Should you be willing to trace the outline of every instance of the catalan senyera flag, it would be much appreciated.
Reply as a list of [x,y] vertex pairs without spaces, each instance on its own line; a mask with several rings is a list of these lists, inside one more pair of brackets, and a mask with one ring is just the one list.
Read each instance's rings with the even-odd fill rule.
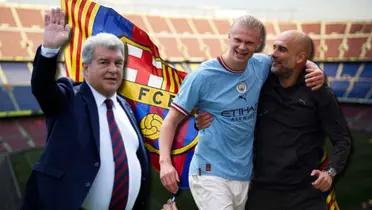
[[[123,42],[127,43],[129,52],[127,68],[123,84],[119,91],[130,103],[138,121],[145,140],[145,144],[150,153],[152,164],[156,169],[159,169],[158,159],[159,143],[158,141],[160,128],[162,121],[168,112],[171,101],[175,96],[179,89],[180,85],[186,74],[171,67],[161,59],[157,48],[146,33],[112,9],[100,5],[89,0],[61,0],[62,7],[68,18],[68,23],[71,28],[71,39],[69,44],[64,50],[66,73],[68,76],[77,82],[82,82],[82,68],[81,55],[82,43],[90,36],[102,32],[112,33],[119,37]],[[193,155],[195,146],[198,140],[197,132],[194,128],[194,118],[191,117],[182,124],[178,130],[173,147],[172,153],[173,162],[178,172],[181,176],[181,188],[188,188],[188,172],[189,164]],[[324,193],[329,210],[340,210],[336,201],[334,188],[329,191]],[[328,161],[328,157],[325,151],[321,163],[321,167],[325,167]]]
[[[335,188],[333,186],[330,190],[322,193],[323,198],[325,199],[327,204],[328,210],[340,210],[340,208],[336,200]],[[320,170],[324,170],[328,166],[329,158],[326,146],[324,146],[321,152],[322,152],[322,158],[320,164]]]
[[[90,36],[102,32],[106,32],[114,34],[120,38],[123,42],[127,43],[129,56],[123,84],[119,91],[130,103],[138,121],[145,140],[145,145],[149,152],[153,167],[159,170],[159,143],[158,139],[162,122],[168,112],[170,104],[178,91],[186,73],[175,69],[163,61],[159,56],[158,48],[153,43],[145,32],[123,17],[111,8],[107,8],[89,0],[61,0],[61,5],[67,16],[69,26],[71,27],[71,39],[69,44],[64,51],[66,72],[67,76],[78,82],[82,81],[82,70],[81,51],[83,42]],[[195,146],[198,140],[197,133],[194,127],[194,118],[191,117],[184,121],[181,125],[175,138],[172,151],[172,159],[176,169],[180,175],[180,184],[181,188],[188,188],[188,176],[189,164],[193,155]]]

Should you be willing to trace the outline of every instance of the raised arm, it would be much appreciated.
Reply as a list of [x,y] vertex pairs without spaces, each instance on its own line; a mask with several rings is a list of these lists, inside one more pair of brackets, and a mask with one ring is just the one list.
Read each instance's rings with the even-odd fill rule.
[[171,151],[174,138],[177,128],[180,123],[185,117],[185,115],[176,109],[171,107],[169,112],[163,122],[160,131],[160,135],[159,139],[160,143],[160,156],[159,160],[160,168],[160,178],[163,185],[167,190],[173,193],[177,193],[178,189],[179,176],[171,161]]
[[66,23],[66,18],[65,14],[61,9],[57,8],[58,9],[52,9],[49,13],[45,14],[44,20],[45,24],[44,23],[43,43],[43,47],[52,49],[56,49],[60,48],[64,45],[66,44],[69,39],[69,34],[70,30],[67,24]]
[[33,93],[45,114],[53,114],[57,112],[65,101],[65,93],[64,84],[57,85],[55,77],[56,73],[57,60],[58,50],[69,40],[69,29],[65,22],[65,14],[59,9],[53,9],[45,15],[45,25],[43,37],[43,47],[38,48],[33,64],[33,69],[31,83]]

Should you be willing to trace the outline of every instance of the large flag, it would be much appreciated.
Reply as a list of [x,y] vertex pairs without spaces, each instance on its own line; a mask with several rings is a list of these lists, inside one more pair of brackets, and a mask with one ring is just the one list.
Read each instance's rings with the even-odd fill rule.
[[[162,121],[168,112],[169,107],[172,99],[178,91],[181,83],[186,74],[173,68],[162,60],[159,55],[158,49],[153,43],[145,32],[112,9],[100,5],[89,0],[61,0],[61,4],[68,17],[68,23],[71,28],[71,38],[70,43],[64,50],[66,73],[69,77],[78,82],[82,81],[82,71],[81,54],[82,44],[87,37],[102,32],[107,32],[112,33],[119,37],[123,42],[127,43],[129,52],[128,64],[123,85],[119,91],[130,103],[138,121],[143,135],[145,139],[145,144],[150,153],[152,164],[156,169],[159,169],[158,159],[159,147],[159,131]],[[194,118],[191,117],[182,124],[179,129],[173,146],[172,155],[173,162],[181,178],[181,188],[188,188],[188,174],[189,164],[193,155],[195,146],[198,140],[197,132],[194,128]],[[335,197],[334,188],[331,191],[324,193],[329,210],[339,210]],[[326,152],[324,154],[321,165],[325,166],[328,160]]]
[[[102,32],[107,32],[112,33],[119,37],[123,42],[127,43],[129,55],[127,67],[123,84],[119,91],[130,103],[138,121],[145,140],[145,145],[149,152],[152,164],[157,169],[159,169],[159,140],[158,142],[160,127],[163,120],[168,112],[170,103],[178,91],[186,73],[175,69],[163,61],[159,56],[158,48],[153,43],[145,32],[123,17],[112,9],[103,6],[89,0],[61,0],[62,7],[68,18],[68,23],[71,28],[71,37],[70,44],[64,49],[66,73],[69,77],[78,82],[82,81],[82,66],[81,55],[82,43],[90,36]],[[194,128],[194,118],[188,118],[180,127],[176,136],[172,151],[172,157],[175,167],[180,175],[181,182],[180,183],[181,188],[188,188],[188,171],[190,162],[196,145],[198,140],[197,132]]]

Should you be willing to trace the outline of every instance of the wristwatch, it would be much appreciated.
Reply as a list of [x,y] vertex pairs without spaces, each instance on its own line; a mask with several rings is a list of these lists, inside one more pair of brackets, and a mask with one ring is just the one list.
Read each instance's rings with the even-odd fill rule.
[[335,177],[337,173],[335,169],[331,167],[327,169],[326,171],[333,179]]

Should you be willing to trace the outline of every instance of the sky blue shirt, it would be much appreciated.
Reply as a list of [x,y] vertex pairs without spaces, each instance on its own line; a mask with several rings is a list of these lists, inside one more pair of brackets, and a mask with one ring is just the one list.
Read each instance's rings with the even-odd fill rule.
[[196,148],[195,153],[191,162],[189,175],[211,175],[233,180],[249,181],[252,173],[252,148],[256,118],[258,100],[261,88],[269,73],[271,64],[271,57],[261,54],[256,54],[250,59],[244,72],[240,73],[234,73],[224,64],[222,59],[218,58],[209,60],[201,64],[197,70],[189,74],[183,82],[180,90],[173,102],[172,107],[173,107],[185,114],[189,114],[193,108],[197,107],[203,112],[208,112],[212,114],[214,119],[210,127],[203,130],[199,131],[199,142]]

